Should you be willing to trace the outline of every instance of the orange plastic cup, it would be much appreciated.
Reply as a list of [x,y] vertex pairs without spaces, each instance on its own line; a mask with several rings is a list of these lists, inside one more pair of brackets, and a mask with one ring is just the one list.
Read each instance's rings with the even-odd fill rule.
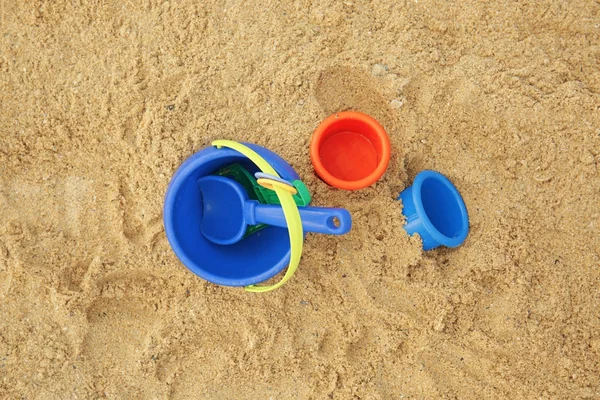
[[325,119],[314,132],[311,140],[310,149],[311,161],[316,172],[321,179],[331,186],[347,190],[355,190],[367,187],[376,182],[384,173],[388,165],[390,157],[390,143],[387,134],[382,126],[374,118],[359,112],[349,111],[334,114]]

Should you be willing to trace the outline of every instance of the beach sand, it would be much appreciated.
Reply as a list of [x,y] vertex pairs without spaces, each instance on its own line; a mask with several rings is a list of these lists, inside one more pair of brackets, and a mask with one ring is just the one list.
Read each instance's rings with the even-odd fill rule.
[[[600,3],[591,1],[486,2],[408,1],[176,1],[3,1],[0,7],[0,398],[7,399],[560,399],[599,399],[600,393]],[[193,275],[177,260],[166,239],[162,219],[163,198],[171,176],[186,158],[220,138],[253,142],[277,152],[296,169],[313,194],[313,205],[348,208],[353,214],[353,230],[345,236],[308,235],[300,268],[291,281],[272,293],[259,294],[213,285]],[[309,156],[309,138],[320,121],[332,113],[351,109],[368,113],[384,125],[392,142],[392,160],[384,177],[373,186],[353,193],[330,188],[314,175]],[[470,215],[470,234],[462,247],[422,252],[419,238],[405,235],[398,196],[422,169],[434,169],[448,176],[462,193]]]

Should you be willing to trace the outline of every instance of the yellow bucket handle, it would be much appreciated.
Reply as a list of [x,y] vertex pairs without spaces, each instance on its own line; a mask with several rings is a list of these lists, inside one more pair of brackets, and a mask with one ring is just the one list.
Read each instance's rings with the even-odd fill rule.
[[[287,224],[290,241],[291,254],[290,259],[290,263],[282,280],[275,284],[270,286],[260,286],[250,285],[245,287],[245,290],[251,292],[267,292],[279,288],[289,280],[295,273],[299,264],[303,248],[303,231],[302,224],[298,208],[289,190],[277,185],[272,185],[271,188],[276,192],[282,207]],[[217,148],[227,147],[237,151],[252,161],[262,172],[281,178],[275,170],[266,160],[253,150],[246,146],[238,142],[227,140],[217,140],[210,143]]]

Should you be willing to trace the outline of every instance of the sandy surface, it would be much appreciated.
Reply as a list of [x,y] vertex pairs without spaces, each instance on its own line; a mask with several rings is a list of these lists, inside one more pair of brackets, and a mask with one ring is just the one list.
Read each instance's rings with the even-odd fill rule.
[[[2,1],[0,8],[0,399],[377,399],[600,398],[600,5],[593,1],[482,2],[392,1],[367,6],[362,2],[194,1]],[[345,237],[308,236],[299,272],[281,290],[263,295],[212,285],[194,276],[178,262],[165,237],[161,209],[167,184],[181,161],[218,138],[251,141],[276,151],[295,167],[312,192],[315,205],[346,206],[354,215],[354,229]],[[308,153],[310,134],[325,116],[343,109],[363,110],[386,126],[393,145],[393,159],[383,179],[371,188],[351,193],[330,189],[313,174]],[[435,169],[449,176],[464,195],[471,218],[471,233],[463,247],[422,253],[418,239],[409,239],[402,230],[401,204],[393,200],[421,169]]]

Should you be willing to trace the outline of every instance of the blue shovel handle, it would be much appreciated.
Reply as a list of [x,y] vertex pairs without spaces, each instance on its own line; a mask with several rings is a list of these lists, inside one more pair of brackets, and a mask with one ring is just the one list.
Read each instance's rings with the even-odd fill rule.
[[[348,210],[340,208],[310,207],[298,207],[302,223],[303,231],[308,232],[336,235],[341,235],[350,231],[352,224],[351,214]],[[287,227],[287,225],[282,208],[278,205],[262,205],[255,201],[246,201],[244,210],[246,223],[249,225],[256,225],[262,223],[279,227]]]

